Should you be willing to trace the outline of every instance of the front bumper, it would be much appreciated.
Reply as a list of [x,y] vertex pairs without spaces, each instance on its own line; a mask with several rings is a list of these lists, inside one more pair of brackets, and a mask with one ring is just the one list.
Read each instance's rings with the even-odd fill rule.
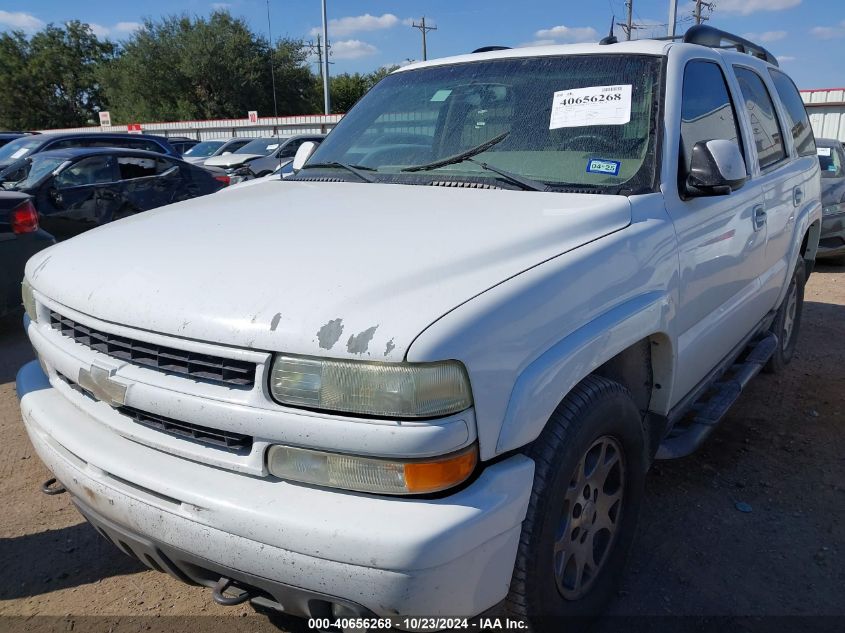
[[506,597],[533,479],[534,462],[521,454],[487,467],[473,483],[448,497],[437,499],[386,498],[317,488],[219,469],[165,453],[122,437],[73,404],[50,383],[36,361],[21,368],[16,381],[25,427],[39,456],[100,530],[124,532],[134,543],[149,543],[136,553],[149,567],[166,567],[152,555],[148,561],[143,554],[162,552],[185,579],[209,585],[215,574],[231,576],[266,592],[293,614],[309,616],[308,605],[321,602],[303,598],[316,595],[381,616],[412,615],[473,616],[488,609]]
[[835,257],[839,257],[845,255],[845,208],[836,213],[823,216],[818,250],[817,255],[817,259]]

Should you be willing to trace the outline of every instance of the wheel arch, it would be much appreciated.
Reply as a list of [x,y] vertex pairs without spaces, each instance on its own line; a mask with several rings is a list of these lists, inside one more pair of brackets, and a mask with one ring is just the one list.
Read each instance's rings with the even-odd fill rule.
[[659,417],[668,413],[675,370],[675,352],[669,327],[672,303],[667,295],[657,292],[639,296],[615,308],[575,331],[553,346],[524,369],[514,385],[497,441],[496,452],[501,453],[520,448],[539,436],[555,409],[573,388],[589,375],[596,374],[618,382],[628,388],[641,414],[656,413]]

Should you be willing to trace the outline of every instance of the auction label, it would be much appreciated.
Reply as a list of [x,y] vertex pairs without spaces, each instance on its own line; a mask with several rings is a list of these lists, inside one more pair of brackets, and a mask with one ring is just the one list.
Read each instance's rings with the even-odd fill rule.
[[622,85],[600,86],[560,91],[554,93],[549,129],[554,129],[603,125],[623,125],[631,121],[632,84]]

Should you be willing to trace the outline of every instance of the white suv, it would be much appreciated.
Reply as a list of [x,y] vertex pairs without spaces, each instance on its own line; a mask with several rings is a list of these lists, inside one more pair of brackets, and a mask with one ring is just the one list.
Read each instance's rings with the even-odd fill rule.
[[653,458],[686,455],[704,440],[750,378],[763,367],[781,370],[795,351],[805,280],[815,260],[821,217],[819,168],[809,122],[795,87],[763,48],[703,26],[690,31],[683,42],[652,41],[498,50],[411,65],[388,76],[360,101],[302,166],[311,145],[299,151],[296,176],[176,204],[124,220],[47,249],[28,262],[24,287],[27,331],[40,360],[22,367],[17,382],[25,426],[39,455],[84,514],[103,534],[147,565],[213,588],[218,602],[252,601],[306,617],[389,617],[401,628],[420,628],[413,616],[474,616],[499,605],[539,629],[558,626],[550,616],[595,614],[611,594],[634,533],[646,473]]

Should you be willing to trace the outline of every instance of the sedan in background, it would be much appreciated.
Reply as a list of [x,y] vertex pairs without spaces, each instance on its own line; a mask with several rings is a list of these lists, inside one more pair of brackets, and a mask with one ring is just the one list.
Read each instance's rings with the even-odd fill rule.
[[249,138],[232,138],[228,139],[213,139],[201,142],[190,149],[182,156],[183,160],[195,164],[203,164],[208,159],[212,157],[227,154],[231,154],[253,140]]
[[[231,176],[244,167],[248,167],[255,177],[261,177],[271,174],[281,165],[293,159],[300,145],[308,140],[320,144],[326,135],[302,135],[286,137],[268,137],[256,138],[231,154],[212,157],[205,162],[205,166],[222,168]],[[233,177],[232,183],[236,182],[237,177]]]
[[0,317],[21,306],[21,282],[23,278],[25,264],[30,257],[41,250],[55,243],[55,238],[40,228],[38,215],[32,202],[32,196],[25,193],[8,191],[0,191]]
[[4,169],[16,161],[40,152],[72,148],[115,147],[149,151],[178,158],[179,154],[168,142],[166,138],[158,136],[122,133],[108,133],[86,132],[84,133],[49,133],[30,135],[13,140],[0,148],[0,170]]
[[12,165],[0,173],[0,187],[30,195],[39,214],[42,227],[60,239],[69,237],[103,224],[175,202],[213,193],[228,184],[227,177],[218,178],[206,170],[177,159],[150,152],[112,148],[71,149],[39,153]]
[[845,263],[845,154],[842,143],[838,140],[817,138],[816,141],[818,158],[821,170],[823,217],[817,259],[838,259],[837,263]]
[[26,136],[30,136],[30,133],[22,132],[13,132],[8,131],[4,132],[0,132],[0,147],[5,145],[12,141]]
[[182,156],[189,150],[200,142],[199,140],[183,136],[172,136],[167,138],[167,140],[172,147]]

